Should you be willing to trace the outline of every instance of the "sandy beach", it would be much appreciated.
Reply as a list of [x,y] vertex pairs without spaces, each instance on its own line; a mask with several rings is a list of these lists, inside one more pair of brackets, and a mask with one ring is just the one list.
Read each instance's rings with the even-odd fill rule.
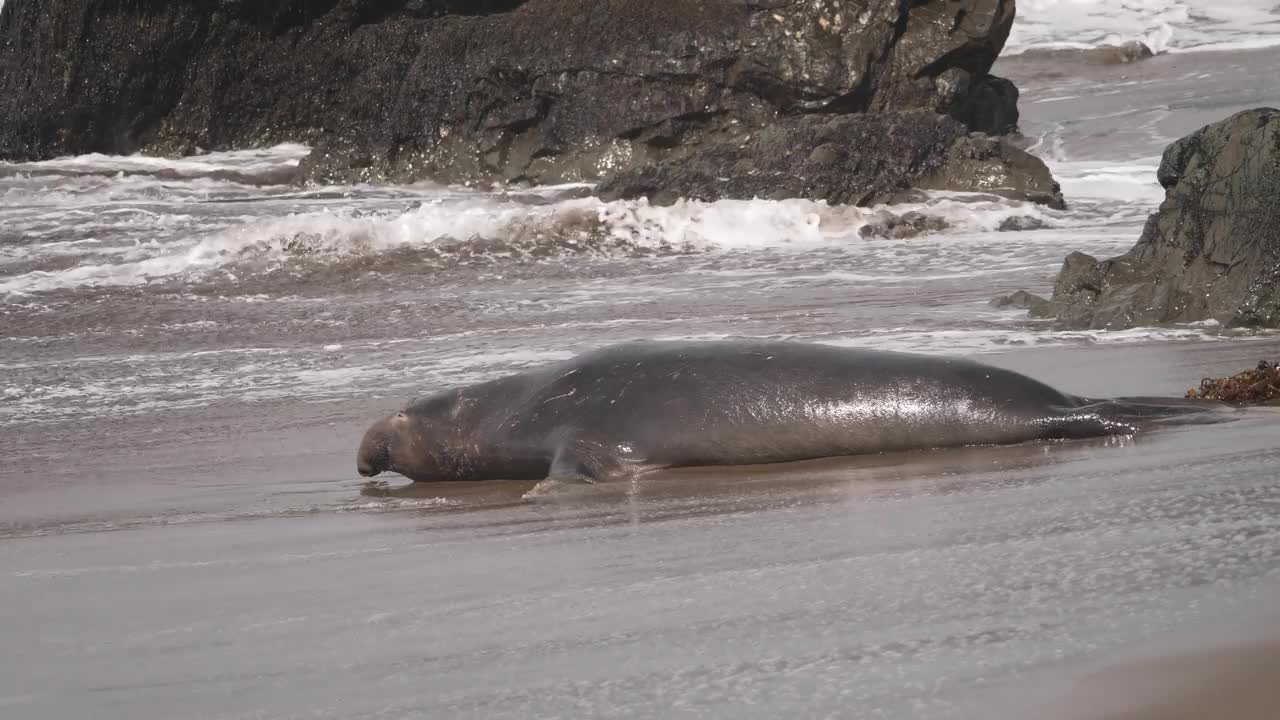
[[1273,612],[1275,593],[1263,597],[1265,601],[1242,619],[1237,616],[1206,618],[1140,650],[1139,657],[1110,663],[1069,683],[1072,687],[1024,713],[1056,720],[1084,720],[1110,718],[1122,720],[1193,720],[1222,717],[1250,720],[1273,718],[1280,707],[1280,689],[1276,682],[1280,656],[1280,624]]
[[[1249,410],[1230,423],[1169,429],[1134,438],[890,455],[784,466],[671,472],[638,484],[546,506],[518,502],[524,484],[423,485],[390,498],[363,494],[352,470],[354,443],[375,402],[225,406],[100,427],[70,423],[13,434],[30,468],[5,467],[0,605],[16,653],[5,656],[0,704],[21,717],[408,717],[699,716],[710,712],[774,718],[783,707],[815,716],[976,717],[1081,669],[1189,626],[1274,600],[1267,588],[1280,560],[1278,410]],[[1189,379],[1280,351],[1280,342],[1016,352],[984,358],[1085,394],[1175,394]],[[1178,662],[1218,662],[1192,659],[1154,667],[1171,692],[1188,690]],[[109,451],[119,437],[130,437],[127,456]]]

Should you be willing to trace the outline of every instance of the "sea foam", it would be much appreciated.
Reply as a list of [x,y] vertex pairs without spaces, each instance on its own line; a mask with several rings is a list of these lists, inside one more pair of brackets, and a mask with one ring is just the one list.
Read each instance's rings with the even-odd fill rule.
[[1212,0],[1059,0],[1019,0],[1017,20],[1006,45],[1005,54],[1017,54],[1031,49],[1086,48],[1140,41],[1156,52],[1260,48],[1280,45],[1280,18],[1274,0],[1236,0],[1231,3]]
[[[68,267],[0,276],[0,294],[20,295],[61,289],[207,280],[212,272],[238,277],[299,266],[330,265],[405,251],[423,253],[417,260],[445,265],[456,262],[678,254],[726,251],[796,250],[862,241],[861,229],[912,213],[928,215],[950,231],[995,231],[1011,218],[1031,218],[1036,226],[1061,226],[1083,221],[1079,216],[992,196],[936,193],[916,202],[885,208],[838,206],[807,200],[723,200],[715,202],[684,201],[662,208],[642,200],[607,202],[588,197],[533,204],[499,193],[442,189],[405,210],[365,210],[357,203],[274,216],[219,219],[210,232],[173,235],[172,228],[156,228],[156,238],[145,237],[146,216],[122,215],[118,222],[129,229],[133,242],[116,248],[91,238],[11,247],[3,259],[12,262],[85,254],[84,262]],[[103,215],[98,212],[91,220],[100,227]]]

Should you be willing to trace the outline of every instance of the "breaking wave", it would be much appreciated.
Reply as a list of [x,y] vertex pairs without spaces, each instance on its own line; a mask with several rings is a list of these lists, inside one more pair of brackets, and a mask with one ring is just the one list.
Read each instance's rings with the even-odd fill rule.
[[[885,208],[834,207],[808,200],[687,202],[660,208],[641,201],[607,203],[591,197],[532,202],[527,197],[441,190],[410,203],[401,197],[386,201],[403,209],[367,209],[349,204],[271,217],[200,217],[201,208],[185,205],[183,213],[120,212],[103,228],[101,211],[83,220],[89,230],[57,241],[21,243],[0,248],[0,293],[19,295],[70,288],[194,282],[233,282],[250,275],[350,268],[352,273],[521,260],[533,261],[574,257],[643,257],[725,250],[740,251],[810,247],[862,241],[865,236],[901,237],[904,226],[913,234],[938,230],[983,231],[1061,226],[1078,220],[1064,213],[996,197],[938,193],[917,202]],[[113,230],[124,231],[124,242],[111,242],[100,235]],[[213,226],[214,231],[184,235],[183,217],[192,229]]]
[[1103,46],[1116,46],[1135,41],[1144,43],[1156,53],[1272,47],[1280,44],[1280,15],[1274,0],[1238,0],[1230,3],[1211,0],[1062,0],[1019,0],[1017,20],[1006,45],[1005,54],[1017,54],[1034,49],[1085,49]]

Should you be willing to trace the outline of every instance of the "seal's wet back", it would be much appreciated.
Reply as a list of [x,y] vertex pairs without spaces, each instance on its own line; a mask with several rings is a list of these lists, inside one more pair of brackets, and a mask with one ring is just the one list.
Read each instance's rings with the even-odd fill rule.
[[1143,421],[1206,413],[1220,405],[1171,399],[1092,400],[1065,394],[1027,376],[964,359],[783,342],[645,342],[606,347],[551,366],[422,398],[368,429],[357,456],[358,471],[367,477],[390,470],[417,481],[508,479],[602,482],[628,478],[649,470],[680,466],[758,464],[891,451],[1135,433]]

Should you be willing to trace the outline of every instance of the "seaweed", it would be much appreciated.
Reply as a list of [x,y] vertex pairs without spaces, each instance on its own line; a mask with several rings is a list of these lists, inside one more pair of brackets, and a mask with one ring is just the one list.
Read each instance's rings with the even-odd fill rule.
[[1223,378],[1206,378],[1202,380],[1200,386],[1187,391],[1186,398],[1215,400],[1238,405],[1280,404],[1280,363],[1261,361],[1256,368]]

